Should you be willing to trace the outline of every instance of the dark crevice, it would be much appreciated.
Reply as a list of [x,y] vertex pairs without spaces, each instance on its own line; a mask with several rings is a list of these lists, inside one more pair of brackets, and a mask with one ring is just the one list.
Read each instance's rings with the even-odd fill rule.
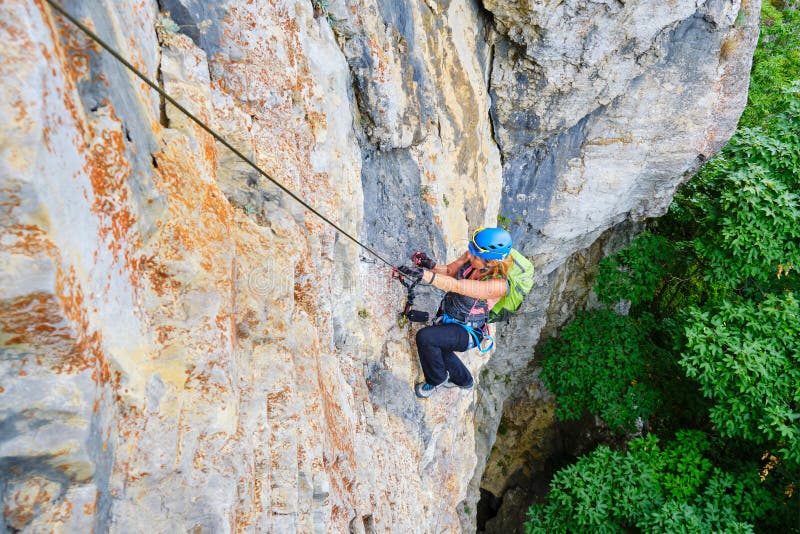
[[477,532],[485,531],[487,521],[497,516],[497,514],[502,504],[502,497],[495,496],[495,495],[487,490],[480,488],[480,498],[477,504],[476,517]]
[[376,532],[375,527],[374,520],[372,515],[367,515],[363,517],[364,531],[368,534],[373,534]]
[[312,7],[315,20],[325,16],[327,19],[327,11],[323,4],[322,0],[309,0]]
[[355,104],[355,108],[356,130],[362,134],[363,138],[359,140],[359,144],[363,149],[366,144],[378,151],[379,147],[372,141],[371,132],[374,128],[374,123],[368,111],[368,106],[359,88],[356,74],[351,67],[350,71],[352,80],[353,100]]
[[501,169],[505,167],[506,156],[497,138],[497,119],[495,111],[495,98],[492,93],[492,89],[491,85],[495,59],[495,47],[492,43],[489,48],[489,66],[487,78],[487,93],[490,99],[489,114],[489,125],[492,142],[497,146],[501,162]]
[[[159,93],[159,121],[162,126],[166,128],[170,128],[170,123],[169,118],[167,112],[166,100],[163,94]],[[163,77],[160,62],[157,73],[157,82],[160,88],[164,89]]]
[[[206,62],[207,70],[208,70],[209,82],[209,89],[212,89],[213,85],[212,85],[216,78],[213,73],[212,63],[213,59],[209,58],[208,58]],[[219,70],[217,71],[219,72],[223,72],[225,71]]]
[[481,0],[476,0],[475,5],[480,22],[483,27],[483,38],[487,45],[488,49],[488,57],[486,58],[485,75],[486,92],[490,99],[489,112],[489,123],[491,140],[497,146],[501,161],[501,168],[505,167],[506,156],[497,138],[497,119],[495,111],[496,99],[492,91],[492,79],[496,58],[496,53],[493,32],[497,33],[495,18],[493,13],[487,9]]
[[359,75],[360,69],[371,69],[371,59],[368,54],[354,57],[346,52],[349,46],[366,49],[366,45],[356,42],[363,37],[349,28],[349,23],[345,20],[339,20],[337,24],[330,25],[334,34],[336,45],[347,62],[350,79],[350,90],[348,96],[350,100],[354,114],[354,128],[359,144],[362,150],[366,147],[377,150],[380,148],[373,137],[375,125],[370,109],[367,93],[368,89],[368,82],[364,80],[363,75]]
[[498,496],[482,488],[480,490],[480,498],[476,506],[476,532],[490,534],[510,532],[511,525],[521,525],[526,519],[526,512],[531,504],[544,502],[549,491],[551,481],[556,472],[576,462],[578,458],[609,438],[605,430],[594,426],[594,418],[588,414],[578,421],[558,422],[552,430],[552,434],[544,442],[551,452],[545,459],[532,463],[508,477],[506,488]]
[[[166,98],[159,92],[159,121],[162,126],[166,128],[170,128],[166,107]],[[163,45],[159,35],[159,63],[158,63],[156,80],[160,88],[163,90],[164,86],[162,69],[163,49]],[[158,0],[157,3],[159,11],[164,11],[166,10],[162,0]],[[158,168],[154,158],[154,167]]]

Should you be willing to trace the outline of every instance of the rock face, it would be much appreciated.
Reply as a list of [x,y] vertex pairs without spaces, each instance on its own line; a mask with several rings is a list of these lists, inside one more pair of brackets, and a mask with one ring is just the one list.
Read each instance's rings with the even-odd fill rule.
[[[534,347],[544,329],[558,328],[586,293],[575,285],[591,262],[583,252],[611,228],[663,213],[677,185],[729,138],[745,101],[750,59],[757,35],[758,2],[552,2],[532,7],[523,2],[343,0],[339,2],[152,0],[64,0],[61,4],[185,107],[307,203],[395,264],[419,248],[451,261],[463,250],[470,229],[503,220],[538,269],[538,283],[518,317],[499,327],[499,348],[488,357],[472,352],[462,356],[480,383],[474,393],[447,390],[424,402],[413,397],[412,384],[421,379],[412,332],[395,324],[405,294],[382,265],[225,148],[42,1],[9,0],[1,4],[0,106],[0,489],[6,531],[309,532],[439,532],[474,531],[479,489],[504,405],[527,391],[525,415],[545,433],[552,424],[551,395],[536,386]],[[483,484],[498,494],[508,487],[508,473],[489,470]],[[419,304],[434,307],[438,296],[430,289]],[[520,446],[503,439],[505,451]]]

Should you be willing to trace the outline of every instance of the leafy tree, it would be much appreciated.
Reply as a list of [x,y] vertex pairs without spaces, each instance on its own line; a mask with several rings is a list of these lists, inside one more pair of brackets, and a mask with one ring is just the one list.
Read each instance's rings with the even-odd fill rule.
[[630,302],[633,309],[648,309],[644,306],[652,303],[660,296],[669,284],[668,273],[677,270],[676,261],[680,261],[681,257],[675,243],[664,237],[647,232],[638,237],[627,247],[612,255],[606,257],[600,262],[598,278],[595,291],[600,301],[610,305],[623,300]]
[[557,473],[553,479],[547,501],[530,506],[525,526],[527,534],[573,532],[611,533],[639,531],[652,532],[754,532],[753,526],[773,511],[773,505],[759,480],[757,466],[753,465],[740,472],[728,472],[716,467],[708,456],[710,445],[706,434],[694,431],[679,432],[673,440],[661,445],[658,438],[652,435],[630,441],[628,452],[621,452],[602,446]]
[[[797,391],[781,386],[784,377],[800,378],[800,361],[790,353],[798,348],[791,340],[799,333],[792,325],[797,303],[788,291],[800,290],[800,196],[794,192],[800,184],[800,89],[789,89],[787,109],[772,121],[770,133],[745,129],[734,139],[722,158],[711,164],[704,178],[722,193],[713,194],[697,193],[689,202],[702,226],[689,241],[650,233],[643,234],[627,248],[601,261],[596,291],[601,301],[610,304],[624,299],[631,303],[630,317],[621,317],[608,310],[582,315],[555,340],[544,346],[543,378],[558,398],[558,415],[564,419],[579,417],[584,409],[600,416],[615,430],[630,430],[636,418],[648,418],[662,402],[654,389],[673,362],[681,361],[688,377],[699,381],[709,400],[723,402],[714,409],[713,423],[730,429],[739,428],[743,438],[789,439],[785,427],[796,427]],[[723,424],[722,417],[738,414],[726,400],[735,395],[721,391],[731,384],[743,389],[741,369],[718,363],[723,353],[742,360],[748,354],[762,369],[760,395],[769,390],[786,405],[779,412],[750,409],[757,403],[763,408],[767,400],[740,401],[749,418],[764,417],[748,426],[730,421]],[[764,428],[762,433],[755,433],[750,426]]]
[[722,154],[703,169],[700,188],[681,195],[677,203],[691,206],[692,217],[700,222],[702,229],[694,239],[694,247],[707,263],[706,279],[713,283],[723,283],[733,292],[755,289],[760,292],[798,286],[796,268],[800,265],[800,198],[797,191],[800,184],[800,85],[794,84],[786,92],[785,110],[771,119],[767,128],[745,128],[737,132]]
[[777,452],[785,460],[800,466],[800,339],[798,299],[800,292],[800,197],[797,193],[800,179],[800,87],[795,83],[785,92],[784,111],[765,121],[765,128],[746,128],[739,131],[720,157],[704,170],[705,189],[695,189],[692,197],[682,196],[677,203],[689,205],[702,226],[692,241],[698,259],[705,265],[705,282],[721,289],[713,300],[695,303],[682,317],[686,336],[686,345],[680,361],[688,376],[698,380],[705,395],[715,403],[709,416],[722,435],[747,439]]
[[[596,310],[582,313],[555,338],[543,345],[542,378],[557,398],[556,413],[561,420],[578,419],[586,411],[601,417],[614,432],[623,433],[634,431],[637,423],[653,423],[656,427],[673,432],[688,422],[696,428],[705,415],[706,407],[696,383],[686,378],[677,363],[678,356],[674,348],[683,342],[683,324],[673,318],[675,308],[697,301],[692,295],[702,293],[703,278],[690,258],[691,247],[645,232],[628,247],[601,260],[595,291],[600,301],[610,306],[624,300],[631,304],[629,315],[620,315],[609,309]],[[669,413],[668,417],[660,416],[659,412]]]
[[741,437],[763,445],[776,444],[776,452],[786,460],[800,465],[800,301],[800,294],[788,292],[781,295],[769,295],[759,304],[747,301],[736,303],[725,302],[718,308],[711,310],[692,309],[687,327],[687,349],[680,362],[688,376],[698,379],[704,393],[715,402],[709,415],[722,436]]
[[[628,456],[603,448],[556,475],[548,502],[534,506],[528,532],[630,531],[689,532],[800,532],[798,482],[800,459],[800,311],[797,267],[800,263],[800,199],[798,195],[800,93],[794,88],[787,91],[786,110],[770,122],[768,130],[741,130],[721,158],[706,167],[703,186],[675,202],[695,224],[688,235],[661,223],[655,227],[656,234],[644,233],[627,248],[601,261],[596,291],[601,302],[629,301],[631,316],[621,317],[606,309],[580,315],[561,338],[544,346],[543,378],[557,396],[559,418],[575,417],[584,409],[601,416],[612,428],[629,430],[634,417],[676,419],[679,386],[687,383],[663,371],[678,360],[688,379],[695,380],[711,404],[709,425],[695,424],[741,444],[716,454],[733,471],[705,470],[709,463],[686,457],[673,461],[661,450],[642,464],[642,452],[633,441]],[[745,486],[769,497],[771,512],[748,515],[734,509]],[[709,479],[701,488],[673,469],[678,464]],[[764,462],[763,480],[753,487],[753,461]],[[635,507],[623,506],[632,499],[622,490],[626,483],[640,504]],[[634,398],[628,390],[634,382],[639,387]],[[671,498],[663,497],[664,488],[672,488]],[[702,403],[697,403],[698,412],[706,414]]]
[[579,419],[585,410],[598,415],[614,430],[621,432],[634,430],[637,419],[647,420],[657,407],[658,397],[654,389],[646,385],[656,370],[659,350],[647,337],[653,327],[652,319],[646,316],[635,319],[629,316],[622,316],[608,310],[600,310],[581,314],[554,339],[544,346],[543,351],[546,358],[543,363],[542,378],[557,397],[556,414],[562,420]]
[[[581,314],[559,338],[544,345],[543,379],[556,395],[559,418],[575,418],[585,410],[600,416],[615,431],[630,431],[637,418],[650,423],[643,428],[677,436],[661,448],[654,434],[630,442],[628,453],[601,447],[555,475],[548,500],[531,508],[528,532],[710,532],[800,532],[800,271],[800,23],[798,8],[773,1],[764,3],[761,40],[754,61],[748,107],[730,144],[678,192],[667,216],[650,224],[650,230],[625,249],[601,261],[595,292],[608,309]],[[629,304],[629,315],[622,317],[612,311],[621,302]],[[694,386],[706,399],[700,402],[693,395]],[[703,436],[680,427],[705,431]],[[695,417],[681,415],[694,409]]]
[[740,120],[740,126],[749,127],[761,125],[764,120],[783,109],[785,103],[781,97],[781,91],[800,77],[800,11],[796,6],[787,5],[786,0],[765,0],[762,4],[761,19],[761,31],[758,45],[754,54],[747,105]]

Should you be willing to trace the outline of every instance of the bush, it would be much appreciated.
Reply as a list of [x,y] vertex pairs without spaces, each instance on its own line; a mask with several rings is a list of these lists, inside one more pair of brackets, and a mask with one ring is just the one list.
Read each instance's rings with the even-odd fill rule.
[[658,405],[658,395],[649,385],[655,369],[659,351],[647,338],[654,325],[649,317],[635,319],[628,316],[621,316],[609,310],[600,310],[580,315],[562,331],[560,337],[549,341],[542,349],[544,356],[542,378],[557,398],[556,414],[562,420],[579,419],[586,411],[600,416],[612,430],[623,433],[634,430],[637,419],[647,420]]
[[787,6],[784,0],[765,0],[762,4],[762,18],[760,38],[754,56],[747,105],[740,120],[740,126],[747,127],[760,126],[767,118],[784,109],[785,103],[780,96],[783,90],[800,77],[800,12],[796,6]]
[[[602,447],[555,474],[547,502],[531,506],[527,532],[754,532],[800,532],[800,247],[800,13],[794,4],[779,5],[774,0],[764,4],[761,40],[754,61],[748,107],[730,144],[679,191],[667,215],[625,249],[601,261],[596,292],[602,303],[630,302],[630,316],[623,317],[606,310],[582,314],[557,338],[544,345],[543,379],[557,397],[557,415],[563,419],[577,418],[585,411],[601,416],[616,431],[630,431],[637,419],[648,420],[661,431],[688,427],[662,448],[653,434],[630,442],[628,453]],[[710,448],[707,435],[720,441]],[[698,403],[695,388],[706,397]]]
[[772,510],[767,493],[761,487],[756,466],[752,465],[737,473],[726,472],[714,466],[706,454],[710,447],[707,436],[699,432],[679,432],[674,440],[661,446],[658,438],[652,435],[630,441],[628,452],[618,452],[602,446],[556,474],[552,482],[548,501],[530,506],[525,526],[527,534],[570,532],[610,533],[636,531],[661,532],[754,532],[753,525]]
[[781,295],[768,295],[762,303],[744,302],[734,303],[726,302],[714,310],[692,309],[687,327],[687,349],[680,362],[688,376],[699,380],[704,394],[715,402],[710,412],[711,419],[723,436],[744,438],[762,445],[775,444],[777,452],[785,459],[800,464],[800,307],[798,294],[788,292]]
[[639,236],[627,247],[612,255],[603,258],[599,265],[599,274],[595,290],[600,301],[610,305],[623,300],[629,301],[634,308],[653,301],[664,284],[665,275],[670,271],[676,257],[674,244],[665,238],[645,232]]
[[737,132],[720,158],[716,159],[701,171],[702,188],[694,191],[690,198],[684,195],[678,201],[693,205],[693,216],[699,219],[703,229],[694,240],[695,247],[708,263],[707,280],[725,283],[732,292],[755,285],[759,291],[785,288],[789,284],[797,284],[797,268],[800,264],[800,196],[797,192],[800,184],[800,85],[795,84],[785,92],[786,108],[783,113],[773,117],[766,128],[744,129]]

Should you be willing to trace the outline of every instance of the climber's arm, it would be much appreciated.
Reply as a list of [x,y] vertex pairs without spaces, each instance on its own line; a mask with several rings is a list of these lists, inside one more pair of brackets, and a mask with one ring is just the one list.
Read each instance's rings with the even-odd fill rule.
[[499,299],[507,294],[509,287],[508,282],[503,279],[481,280],[472,280],[466,279],[458,280],[446,274],[435,273],[430,271],[425,271],[422,278],[424,282],[430,283],[434,286],[446,292],[454,292],[478,299],[495,300]]
[[468,260],[468,253],[465,252],[463,255],[456,260],[448,264],[437,264],[430,270],[438,276],[443,275],[451,277],[454,277],[458,271]]

